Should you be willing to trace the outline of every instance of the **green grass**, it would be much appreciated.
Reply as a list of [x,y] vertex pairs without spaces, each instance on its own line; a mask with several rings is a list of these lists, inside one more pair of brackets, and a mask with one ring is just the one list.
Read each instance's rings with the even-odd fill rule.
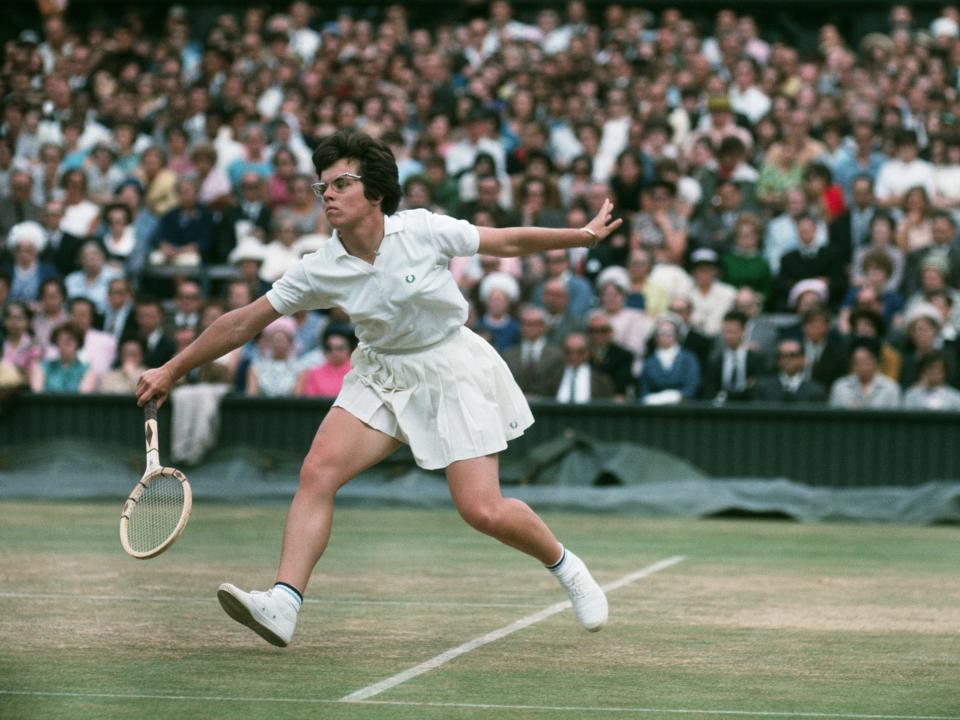
[[315,574],[293,646],[275,649],[223,615],[214,596],[220,581],[261,588],[273,579],[284,509],[196,505],[189,528],[169,553],[151,561],[135,561],[122,554],[117,535],[118,504],[0,503],[0,717],[4,720],[78,718],[322,718],[339,719],[562,718],[848,717],[854,715],[960,718],[960,529],[953,527],[802,525],[784,522],[647,520],[588,515],[547,515],[547,520],[560,537],[586,559],[603,584],[669,556],[686,555],[686,561],[610,593],[611,624],[597,635],[580,631],[569,610],[489,644],[358,705],[337,700],[563,599],[554,580],[533,561],[469,530],[453,511],[339,509],[330,549]]

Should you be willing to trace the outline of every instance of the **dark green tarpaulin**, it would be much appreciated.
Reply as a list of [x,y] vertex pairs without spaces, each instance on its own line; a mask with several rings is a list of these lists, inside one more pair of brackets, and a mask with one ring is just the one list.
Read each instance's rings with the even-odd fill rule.
[[[934,523],[960,521],[960,481],[946,480],[909,488],[887,487],[844,489],[814,487],[778,478],[711,478],[679,458],[632,443],[606,443],[582,436],[567,435],[533,448],[523,460],[503,467],[503,494],[521,498],[540,510],[587,511],[636,516],[679,517],[707,517],[732,514],[748,514],[791,518],[803,521],[842,520],[882,522]],[[114,499],[119,505],[142,470],[142,455],[74,440],[9,449],[0,456],[0,500],[23,499]],[[186,469],[197,502],[287,502],[297,487],[300,458],[241,451],[216,450],[203,464]],[[451,506],[443,474],[425,472],[402,462],[385,463],[345,486],[338,495],[338,503],[441,507]]]

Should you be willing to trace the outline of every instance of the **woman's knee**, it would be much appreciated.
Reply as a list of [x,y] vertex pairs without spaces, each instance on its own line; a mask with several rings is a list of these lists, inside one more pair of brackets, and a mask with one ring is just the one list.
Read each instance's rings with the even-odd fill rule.
[[496,501],[477,502],[458,507],[459,514],[471,527],[484,534],[497,536],[503,515],[503,498]]
[[343,476],[342,464],[338,463],[334,457],[324,453],[316,453],[305,458],[300,470],[300,488],[309,492],[333,496],[350,478]]

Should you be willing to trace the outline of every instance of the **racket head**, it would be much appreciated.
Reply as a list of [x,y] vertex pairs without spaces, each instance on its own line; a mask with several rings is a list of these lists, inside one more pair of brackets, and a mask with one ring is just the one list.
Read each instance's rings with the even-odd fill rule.
[[120,526],[120,538],[123,549],[131,556],[138,559],[154,558],[169,548],[183,532],[189,519],[192,506],[192,492],[188,481],[184,474],[175,468],[161,467],[146,474],[134,487],[122,508]]

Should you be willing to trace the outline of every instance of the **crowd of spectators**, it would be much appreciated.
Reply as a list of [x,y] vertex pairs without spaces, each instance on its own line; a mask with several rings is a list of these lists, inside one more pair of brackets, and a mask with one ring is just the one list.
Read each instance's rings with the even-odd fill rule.
[[[455,258],[450,268],[472,307],[470,324],[500,351],[528,396],[577,403],[603,399],[652,404],[688,401],[828,402],[839,407],[958,409],[960,374],[960,10],[950,5],[922,27],[905,4],[890,8],[887,30],[852,39],[825,23],[812,54],[768,38],[752,17],[725,8],[701,26],[676,9],[658,11],[574,0],[518,18],[508,0],[497,0],[457,22],[412,27],[402,5],[385,6],[375,17],[334,14],[297,0],[279,13],[257,5],[219,15],[210,27],[197,27],[186,5],[171,6],[161,27],[147,27],[134,6],[110,26],[70,24],[59,3],[41,2],[42,27],[23,31],[4,46],[0,135],[0,297],[3,349],[0,383],[22,383],[39,392],[131,392],[141,371],[165,362],[219,315],[259,297],[291,264],[329,239],[330,230],[312,190],[311,148],[338,128],[356,128],[382,139],[397,157],[405,208],[428,208],[482,225],[582,227],[609,196],[625,223],[600,246],[515,259]],[[279,319],[251,344],[192,373],[185,381],[224,383],[249,394],[335,396],[356,342],[347,316],[336,308]]]

